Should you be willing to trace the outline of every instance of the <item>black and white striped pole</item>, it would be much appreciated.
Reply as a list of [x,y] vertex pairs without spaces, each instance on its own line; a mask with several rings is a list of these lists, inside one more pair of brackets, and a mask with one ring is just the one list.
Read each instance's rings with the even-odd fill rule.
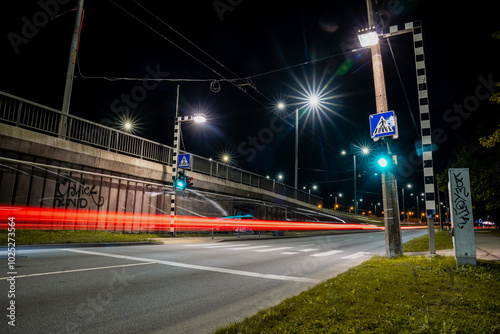
[[202,123],[206,122],[206,118],[204,114],[196,114],[193,116],[186,116],[178,117],[178,110],[179,87],[178,85],[177,92],[176,115],[174,125],[174,138],[173,145],[175,149],[173,153],[172,166],[172,179],[173,191],[170,197],[170,232],[174,237],[176,234],[176,207],[177,187],[175,181],[177,177],[178,173],[179,163],[178,159],[180,152],[180,139],[182,135],[181,130],[181,126],[182,122],[186,122],[193,121],[197,123]]
[[[430,254],[435,254],[435,235],[434,231],[435,205],[435,191],[432,152],[432,143],[429,106],[422,31],[421,23],[418,21],[407,23],[402,27],[395,25],[385,29],[382,37],[387,38],[401,34],[412,33],[414,46],[417,77],[419,109],[421,124],[423,168],[424,172],[425,200],[430,249]],[[384,201],[386,236],[386,244],[387,256],[391,258],[402,254],[401,233],[399,218],[399,208],[397,200],[397,190],[394,172],[390,169],[382,174],[382,180]],[[369,29],[359,36],[363,46],[371,46],[377,109],[377,113],[388,111],[387,101],[380,46],[377,32]],[[372,5],[372,0],[367,0],[367,6],[370,29],[376,27]],[[387,143],[388,154],[391,154],[392,138],[388,138]],[[363,45],[363,39],[373,38],[372,42]]]
[[417,84],[419,109],[421,129],[421,145],[424,176],[425,204],[429,238],[430,254],[435,254],[435,237],[434,224],[436,213],[435,190],[435,182],[433,166],[433,158],[432,154],[433,146],[431,133],[430,114],[425,61],[423,42],[422,26],[420,21],[406,23],[402,26],[395,25],[385,28],[382,36],[386,38],[406,33],[413,33],[413,38]]

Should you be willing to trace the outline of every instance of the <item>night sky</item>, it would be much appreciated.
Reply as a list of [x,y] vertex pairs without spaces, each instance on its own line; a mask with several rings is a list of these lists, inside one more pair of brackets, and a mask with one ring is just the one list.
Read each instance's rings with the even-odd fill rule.
[[[375,145],[369,134],[368,116],[376,112],[370,50],[360,50],[356,32],[367,25],[366,2],[362,0],[350,1],[266,1],[234,0],[207,1],[86,0],[70,113],[103,124],[119,128],[121,118],[134,118],[136,134],[172,146],[177,85],[180,87],[179,111],[182,116],[202,111],[208,118],[206,125],[188,124],[183,125],[185,150],[218,160],[222,153],[230,153],[234,166],[272,177],[283,172],[287,184],[293,185],[294,125],[295,108],[300,107],[299,187],[317,185],[319,194],[329,200],[331,195],[344,194],[341,204],[348,205],[353,195],[353,156],[358,146]],[[496,1],[459,2],[454,1],[391,0],[379,2],[378,7],[386,26],[422,20],[432,127],[440,133],[434,156],[436,173],[445,168],[460,140],[470,140],[480,131],[485,134],[493,132],[500,122],[499,108],[483,98],[495,81],[500,81],[499,57],[500,41],[490,36],[500,28]],[[76,0],[4,2],[0,19],[2,60],[0,64],[0,90],[61,110],[72,33],[74,24]],[[381,41],[389,106],[398,116],[400,138],[394,141],[394,148],[401,161],[418,158],[414,153],[420,131],[412,37],[408,34],[391,38],[392,49],[401,76],[402,86],[387,41]],[[374,175],[373,156],[358,157],[358,197],[366,199],[360,208],[382,201],[380,177]],[[399,185],[413,184],[415,195],[423,191],[422,167],[399,172]],[[322,109],[311,110],[304,106],[304,98],[312,88],[324,93]],[[140,79],[153,76],[169,80],[160,82],[145,82]],[[280,101],[287,103],[287,110],[279,112],[275,105]],[[350,152],[346,157],[339,154],[343,150]]]

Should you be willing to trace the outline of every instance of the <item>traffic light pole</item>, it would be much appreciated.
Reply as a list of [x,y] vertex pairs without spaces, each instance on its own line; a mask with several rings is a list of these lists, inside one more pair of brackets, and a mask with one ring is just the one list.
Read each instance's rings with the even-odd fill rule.
[[173,187],[173,192],[170,198],[171,202],[170,207],[170,233],[174,236],[176,235],[175,231],[176,219],[176,198],[177,194],[175,180],[176,180],[178,165],[178,158],[180,150],[180,145],[181,125],[181,121],[178,116],[178,112],[179,92],[180,87],[178,84],[177,88],[176,107],[176,112],[174,124],[174,136],[173,145],[175,148],[175,150],[172,161],[173,161],[172,171]]
[[[401,231],[399,216],[399,208],[397,190],[397,184],[394,172],[394,168],[389,168],[382,172],[382,184],[384,212],[385,237],[386,241],[386,257],[393,258],[403,255]],[[374,77],[374,81],[376,100],[376,110],[378,114],[389,110],[388,106],[383,68],[382,57],[380,43],[371,46],[372,62]],[[375,26],[374,12],[372,6],[372,0],[367,0],[367,7],[369,27]],[[387,152],[392,158],[392,138],[388,137],[384,139],[387,146]]]

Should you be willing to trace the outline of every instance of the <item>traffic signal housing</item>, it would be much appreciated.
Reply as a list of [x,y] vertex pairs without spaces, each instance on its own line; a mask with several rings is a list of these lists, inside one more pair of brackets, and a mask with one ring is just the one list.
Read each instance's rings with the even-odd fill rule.
[[188,188],[190,188],[193,184],[193,177],[187,177],[186,175],[186,183],[185,187]]
[[191,187],[193,184],[193,177],[189,177],[186,175],[184,170],[180,170],[182,171],[179,171],[177,176],[174,181],[174,185],[176,189],[177,190],[181,191]]
[[174,187],[175,185],[176,190],[184,190],[186,187],[186,183],[187,185],[185,173],[182,169],[181,171],[179,171],[177,176],[174,182]]
[[380,170],[382,171],[390,169],[395,165],[396,165],[396,156],[389,155],[388,153],[379,153],[376,157],[376,167]]

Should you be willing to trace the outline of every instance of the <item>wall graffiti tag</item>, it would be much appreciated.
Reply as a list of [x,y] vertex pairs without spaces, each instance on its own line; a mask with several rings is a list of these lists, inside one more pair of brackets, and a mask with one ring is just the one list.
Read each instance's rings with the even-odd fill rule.
[[476,251],[475,242],[473,221],[472,198],[469,172],[468,168],[450,168],[448,171],[451,214],[451,219],[453,230],[455,256],[457,261],[457,265],[476,265]]
[[470,189],[467,189],[464,183],[464,177],[461,172],[456,173],[452,171],[453,180],[455,187],[453,191],[454,198],[453,199],[454,207],[453,205],[454,216],[456,220],[456,225],[462,230],[472,219],[472,213],[468,207],[467,202],[470,198]]
[[62,180],[64,181],[57,182],[56,188],[56,192],[54,200],[57,207],[64,207],[87,208],[90,203],[94,203],[99,209],[104,203],[104,196],[99,196],[95,185],[87,185],[83,182],[79,183],[73,183],[67,179]]

